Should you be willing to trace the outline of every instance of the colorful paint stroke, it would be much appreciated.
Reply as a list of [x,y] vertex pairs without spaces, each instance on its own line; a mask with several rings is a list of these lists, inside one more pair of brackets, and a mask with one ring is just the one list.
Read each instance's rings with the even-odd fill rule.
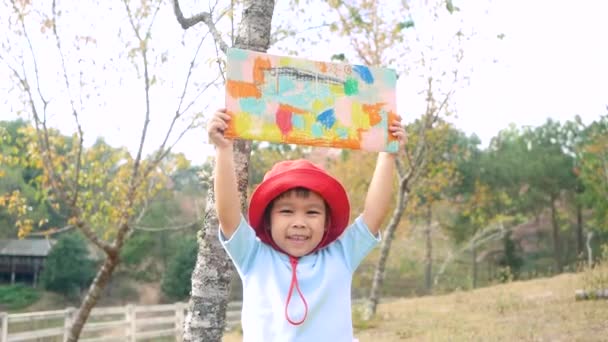
[[395,96],[396,74],[390,69],[363,66],[320,62],[288,57],[283,57],[238,49],[229,49],[228,54],[226,93],[226,108],[232,119],[225,133],[226,137],[317,146],[395,152],[398,148],[398,141],[388,133],[388,123],[396,117],[396,100]]

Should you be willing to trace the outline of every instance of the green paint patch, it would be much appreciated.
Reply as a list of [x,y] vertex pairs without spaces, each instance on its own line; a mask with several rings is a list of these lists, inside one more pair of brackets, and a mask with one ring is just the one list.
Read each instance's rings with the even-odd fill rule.
[[348,78],[344,83],[344,90],[345,94],[349,96],[358,94],[359,91],[358,86],[358,82],[356,79],[352,78]]

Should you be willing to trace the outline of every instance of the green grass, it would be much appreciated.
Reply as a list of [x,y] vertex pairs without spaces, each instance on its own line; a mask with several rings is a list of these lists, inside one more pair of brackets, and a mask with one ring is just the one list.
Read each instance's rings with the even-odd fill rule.
[[13,285],[9,286],[0,286],[0,310],[6,310],[13,311],[22,309],[36,302],[40,298],[41,294],[39,290],[27,286],[19,285]]

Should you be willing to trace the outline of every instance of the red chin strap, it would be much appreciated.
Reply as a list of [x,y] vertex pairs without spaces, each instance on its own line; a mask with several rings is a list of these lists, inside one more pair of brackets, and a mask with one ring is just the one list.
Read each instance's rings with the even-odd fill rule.
[[[292,270],[292,276],[285,306],[285,316],[287,321],[291,324],[295,326],[301,325],[305,321],[307,317],[308,309],[308,305],[306,300],[304,296],[299,287],[297,276],[296,272],[299,258],[293,256],[286,253],[276,244],[272,238],[270,238],[271,244],[274,249],[282,252],[288,255]],[[301,320],[297,321],[292,320],[289,316],[288,309],[294,289],[295,288],[303,304],[305,309],[304,314]],[[310,252],[313,253],[321,248],[321,246],[324,246],[327,239],[328,235],[326,230],[322,239],[318,246],[314,250]],[[329,219],[327,226],[329,226]]]
[[[285,307],[285,316],[288,322],[293,325],[297,326],[302,324],[306,319],[308,311],[308,305],[305,298],[302,293],[299,287],[297,277],[296,270],[298,262],[298,258],[291,256],[289,256],[290,263],[292,268],[292,277]],[[297,291],[304,305],[305,310],[303,316],[301,320],[297,321],[292,320],[289,316],[288,309],[292,294],[293,294],[294,286]]]

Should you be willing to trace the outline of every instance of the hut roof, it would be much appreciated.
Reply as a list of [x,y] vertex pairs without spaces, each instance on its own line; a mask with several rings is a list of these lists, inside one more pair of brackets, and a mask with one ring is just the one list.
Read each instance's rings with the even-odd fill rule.
[[56,240],[40,239],[8,239],[6,240],[0,240],[0,256],[33,256],[44,257],[48,255],[55,241]]

